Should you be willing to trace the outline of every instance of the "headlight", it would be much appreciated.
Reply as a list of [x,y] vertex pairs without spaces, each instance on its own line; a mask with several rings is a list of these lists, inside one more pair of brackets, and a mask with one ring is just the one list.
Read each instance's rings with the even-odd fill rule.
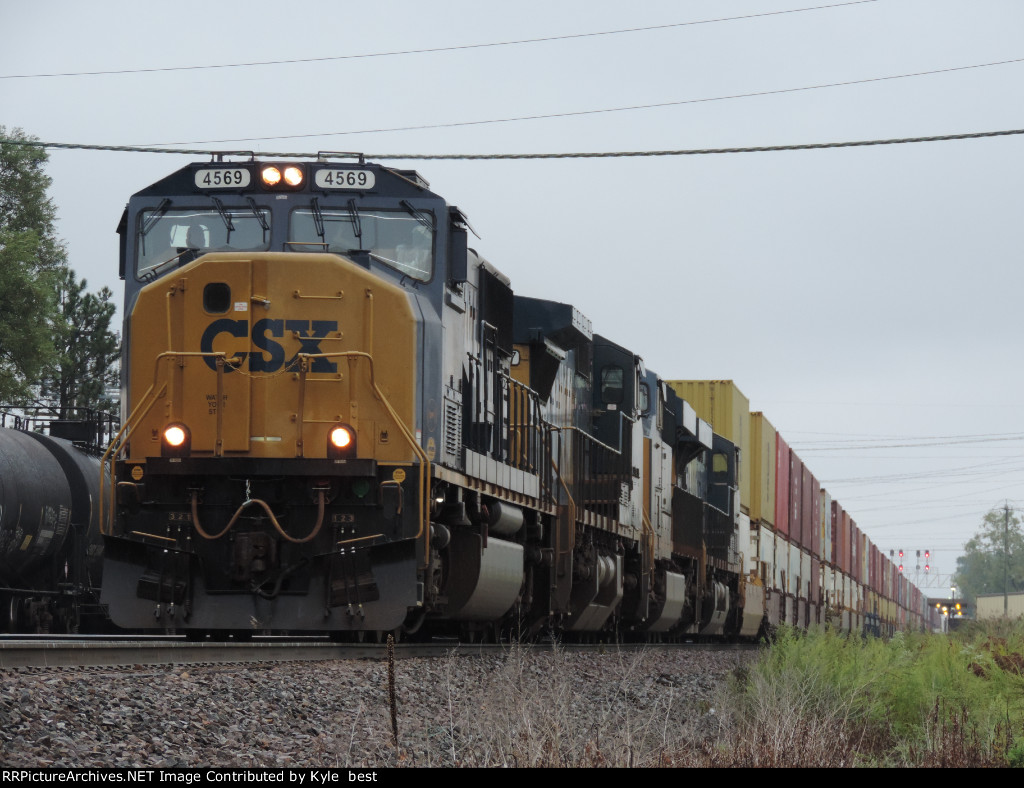
[[327,445],[327,457],[334,459],[347,459],[356,457],[356,432],[352,427],[346,424],[339,424],[332,427],[329,431]]
[[302,169],[296,166],[290,166],[285,168],[284,173],[284,180],[289,186],[296,187],[301,185],[304,179],[304,175]]
[[276,191],[292,191],[301,188],[305,179],[305,169],[298,165],[291,165],[283,166],[267,164],[260,168],[260,179],[265,189]]
[[277,167],[270,166],[262,168],[261,172],[261,178],[265,186],[273,187],[277,186],[282,180],[282,175],[280,170]]
[[191,441],[190,432],[186,425],[179,423],[174,423],[169,425],[163,430],[161,442],[161,455],[165,457],[181,457],[186,456],[190,453]]

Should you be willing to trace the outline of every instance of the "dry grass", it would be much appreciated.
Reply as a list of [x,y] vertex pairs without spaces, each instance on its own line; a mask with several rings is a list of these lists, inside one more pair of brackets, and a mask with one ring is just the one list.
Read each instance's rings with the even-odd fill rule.
[[[434,675],[433,713],[429,720],[408,719],[392,688],[380,710],[360,709],[352,720],[349,743],[340,731],[329,747],[339,766],[563,768],[703,767],[718,768],[982,767],[1024,765],[1024,684],[1020,640],[988,635],[963,642],[941,637],[880,641],[789,634],[721,682],[716,693],[695,695],[691,676],[673,685],[662,658],[652,652],[610,653],[589,664],[556,647],[551,653],[531,654],[526,646],[510,646],[503,658],[489,662],[490,669],[471,678],[454,652]],[[370,755],[353,744],[359,733],[379,724],[379,747]],[[393,664],[387,678],[395,681]]]

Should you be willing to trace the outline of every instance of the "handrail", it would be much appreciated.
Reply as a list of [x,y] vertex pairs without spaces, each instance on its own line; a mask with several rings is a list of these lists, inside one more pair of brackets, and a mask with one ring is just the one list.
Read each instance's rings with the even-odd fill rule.
[[[114,470],[112,461],[130,440],[137,427],[137,422],[144,418],[167,390],[167,380],[157,390],[160,362],[170,358],[193,357],[211,357],[217,359],[218,393],[222,392],[222,380],[226,354],[222,352],[184,352],[166,351],[161,353],[154,359],[153,382],[141,398],[139,403],[122,425],[101,458],[98,510],[101,534],[113,534],[114,488]],[[110,492],[110,507],[108,515],[109,523],[105,522],[103,505],[105,484],[103,470],[106,466],[111,463],[110,472],[111,485]],[[218,444],[220,441],[220,422],[218,418]],[[221,402],[218,400],[218,413],[221,409]]]
[[300,361],[300,390],[310,365],[308,361],[323,358],[333,358],[364,359],[369,362],[369,370],[370,384],[376,398],[385,408],[398,427],[400,432],[420,461],[419,476],[420,480],[419,511],[419,530],[413,538],[417,539],[424,538],[425,565],[429,565],[429,495],[430,461],[426,453],[417,442],[410,428],[405,423],[376,383],[374,363],[372,355],[363,351],[339,351],[329,353],[309,354],[299,353],[298,357]]

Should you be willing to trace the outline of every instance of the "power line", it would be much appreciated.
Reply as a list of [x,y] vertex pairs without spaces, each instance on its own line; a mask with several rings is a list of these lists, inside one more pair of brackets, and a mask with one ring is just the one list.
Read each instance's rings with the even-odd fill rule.
[[[589,158],[654,157],[775,152],[922,143],[987,138],[1024,134],[1024,129],[920,137],[749,147],[644,151],[540,153],[528,154],[398,154],[314,152],[259,152],[260,156],[267,158],[362,158],[382,160],[528,160]],[[128,146],[32,141],[12,139],[0,139],[0,143],[57,150],[69,149],[117,152],[181,154],[204,156],[210,155],[249,157],[257,155],[255,151],[241,150],[221,150]],[[892,448],[875,445],[858,448]],[[1003,440],[1016,440],[1020,438],[1008,438]]]
[[[896,440],[910,440],[933,441],[955,439],[1019,437],[1024,437],[1024,433],[975,433],[932,436],[914,435],[903,435],[861,436],[826,440],[790,441],[790,447],[811,448],[813,444],[873,443]],[[850,433],[803,433],[812,434],[847,435]]]
[[360,134],[426,130],[550,119],[651,109],[800,92],[902,79],[1024,62],[1024,57],[1010,60],[871,78],[713,97],[672,101],[622,107],[587,110],[472,121],[460,121],[445,123],[334,132],[312,133],[278,136],[189,141],[162,144],[170,145],[213,144],[293,139]]
[[808,447],[801,450],[801,454],[811,455],[820,452],[847,451],[899,448],[916,447],[942,447],[958,445],[1024,440],[1024,434],[1018,434],[1001,437],[979,438],[968,438],[955,440],[885,444],[874,443],[865,445],[828,446]]
[[324,62],[427,54],[531,44],[662,30],[682,27],[744,20],[835,8],[877,2],[879,0],[851,0],[850,2],[737,16],[604,31],[495,42],[372,53],[222,64],[211,64],[169,67],[32,74],[0,75],[0,79],[24,79],[135,74],[217,69]]

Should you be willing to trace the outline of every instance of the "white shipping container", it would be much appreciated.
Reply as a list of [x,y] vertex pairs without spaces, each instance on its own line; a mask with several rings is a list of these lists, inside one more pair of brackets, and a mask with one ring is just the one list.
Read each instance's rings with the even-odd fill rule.
[[787,593],[797,596],[807,596],[800,591],[806,588],[806,583],[801,581],[801,549],[795,544],[791,544],[789,554],[789,569],[788,571],[789,581]]
[[978,595],[977,600],[977,616],[978,620],[987,619],[1002,618],[1005,612],[1009,619],[1014,619],[1024,616],[1024,591],[1015,593]]

